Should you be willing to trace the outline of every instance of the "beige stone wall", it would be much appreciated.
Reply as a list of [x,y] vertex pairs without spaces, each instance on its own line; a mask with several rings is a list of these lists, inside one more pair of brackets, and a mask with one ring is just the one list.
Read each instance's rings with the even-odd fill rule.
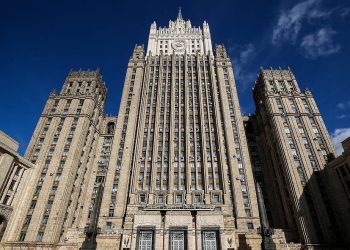
[[[261,70],[253,90],[257,111],[257,116],[261,131],[262,137],[266,142],[265,154],[267,158],[266,164],[273,169],[273,174],[278,184],[278,190],[270,190],[270,192],[280,191],[288,226],[298,232],[300,239],[295,240],[313,243],[319,242],[321,237],[327,242],[335,242],[334,231],[330,230],[333,226],[323,198],[324,194],[319,187],[320,181],[316,175],[325,167],[327,160],[326,154],[334,153],[333,147],[321,116],[312,95],[309,90],[301,91],[291,70],[271,70]],[[322,232],[323,237],[318,232]]]

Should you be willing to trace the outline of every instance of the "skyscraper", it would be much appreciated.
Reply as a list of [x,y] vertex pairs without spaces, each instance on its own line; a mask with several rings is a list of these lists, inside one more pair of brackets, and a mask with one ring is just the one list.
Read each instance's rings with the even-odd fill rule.
[[[326,194],[324,185],[319,173],[326,165],[329,159],[335,152],[328,132],[310,90],[301,91],[294,75],[290,69],[261,69],[255,84],[253,91],[256,108],[256,119],[260,129],[258,133],[261,141],[260,147],[266,160],[265,172],[270,180],[270,190],[276,198],[274,202],[275,206],[274,221],[277,222],[275,228],[283,228],[288,230],[287,239],[296,242],[301,242],[307,244],[326,244],[338,242],[341,234],[337,231],[336,221]],[[281,208],[283,212],[281,218]]]
[[5,241],[58,243],[67,229],[73,226],[77,221],[81,207],[84,203],[85,192],[89,179],[92,174],[94,154],[99,133],[97,129],[101,121],[106,92],[106,88],[98,71],[71,71],[67,77],[59,94],[52,91],[36,127],[35,131],[25,154],[26,158],[36,165],[28,181],[29,185],[22,190],[22,196],[18,197],[16,206],[4,236]]
[[[180,11],[177,20],[169,22],[168,28],[158,28],[154,22],[151,26],[147,51],[144,59],[142,47],[137,47],[129,64],[122,103],[119,113],[116,137],[123,133],[121,124],[128,126],[123,120],[128,108],[125,96],[131,96],[131,106],[136,111],[129,114],[129,123],[138,125],[126,134],[136,135],[123,143],[124,149],[119,147],[118,151],[121,155],[117,161],[121,161],[121,179],[130,178],[127,194],[128,198],[116,202],[126,202],[126,207],[115,216],[124,216],[124,232],[121,247],[129,248],[153,246],[157,249],[167,249],[169,243],[171,249],[182,249],[186,244],[188,249],[210,249],[235,247],[239,231],[249,244],[260,244],[259,236],[253,233],[259,226],[259,217],[255,190],[241,114],[231,62],[224,47],[220,45],[212,50],[209,26],[205,21],[202,28],[192,26],[191,21],[184,21]],[[135,95],[127,94],[129,84],[134,86]],[[121,195],[126,195],[124,190]]]

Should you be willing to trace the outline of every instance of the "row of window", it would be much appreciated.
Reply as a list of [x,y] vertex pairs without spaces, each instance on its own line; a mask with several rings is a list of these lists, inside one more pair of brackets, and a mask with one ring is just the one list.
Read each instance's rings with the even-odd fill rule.
[[[174,200],[175,204],[182,204],[186,203],[185,197],[183,193],[178,193],[174,195]],[[198,204],[202,204],[204,201],[203,195],[201,194],[194,194],[193,197],[193,203]],[[221,194],[213,193],[211,196],[211,202],[214,203],[222,203]],[[148,200],[148,197],[146,193],[143,193],[139,194],[139,203],[142,204],[147,204]],[[163,204],[167,203],[166,198],[167,197],[159,193],[156,200],[157,204]]]
[[[227,72],[227,68],[223,66],[223,71],[227,73],[224,74],[225,85],[229,106],[230,115],[231,123],[233,130],[234,139],[235,147],[235,157],[237,161],[238,165],[239,177],[241,184],[241,190],[243,201],[243,205],[245,210],[246,216],[250,217],[252,216],[251,211],[251,207],[250,199],[248,194],[248,190],[247,181],[242,153],[241,145],[239,137],[237,121],[235,111],[233,96]],[[227,173],[229,173],[229,169],[227,168]]]
[[[156,71],[160,70],[159,69],[159,66],[156,66],[160,64],[160,62],[159,57],[151,59],[151,64],[153,68],[154,66]],[[185,61],[184,60],[184,56],[178,55],[176,58],[175,65],[182,66],[184,66]],[[190,65],[197,66],[195,65],[196,61],[196,57],[194,56],[189,56],[188,58],[193,60],[188,60],[186,65]],[[200,60],[199,62],[200,66],[204,66],[205,65],[207,69],[209,66],[209,61],[205,60]],[[172,63],[172,61],[170,60],[163,60],[163,65],[166,65]]]
[[279,80],[275,81],[273,80],[269,80],[268,83],[267,88],[268,86],[268,90],[275,92],[280,91],[284,92],[295,91],[296,89],[296,88],[293,81],[291,80]]
[[[147,152],[152,159],[154,137],[153,133],[147,129],[154,128],[156,115],[156,103],[157,101],[162,103],[160,116],[158,122],[160,122],[160,127],[164,127],[168,127],[170,122],[170,116],[169,112],[170,104],[170,82],[162,84],[162,93],[160,101],[156,99],[158,88],[150,82],[148,96],[148,104],[153,103],[152,108],[149,105],[146,110],[146,117],[142,155],[141,159],[147,158]],[[180,87],[177,80],[175,84],[175,104],[175,113],[174,126],[175,128],[173,145],[175,150],[174,155],[174,161],[185,158],[185,150],[184,131],[181,140],[177,134],[176,129],[185,127],[185,116],[177,111],[184,113],[185,109],[184,104],[184,95],[179,95],[178,92],[183,92],[183,81]],[[202,97],[204,118],[204,124],[205,128],[209,128],[209,123],[213,130],[214,128],[211,90],[203,84],[202,90],[203,94]],[[158,151],[154,152],[158,155],[158,159],[168,159],[169,149],[169,133],[164,133],[168,136],[163,139],[163,133],[159,131],[158,142]],[[194,139],[194,133],[191,133],[190,140],[190,149],[189,156],[193,161],[196,157],[201,159],[201,135]],[[189,95],[189,107],[190,127],[199,129],[200,122],[198,112],[200,107],[196,106],[194,111],[192,106],[193,99]],[[208,158],[217,157],[215,136],[214,134],[211,141],[207,131],[206,143],[207,155]],[[175,179],[174,190],[185,190],[185,178],[178,178],[184,175],[179,173],[175,166],[175,171],[174,175]],[[139,190],[144,189],[149,190],[149,180],[143,185],[144,180],[143,175],[150,178],[150,174],[145,175],[142,169],[145,163],[141,163],[141,169],[139,181]],[[199,175],[203,173],[198,173],[192,172],[191,175],[191,189],[196,189],[196,181],[204,179]],[[199,86],[189,83],[189,92],[191,96],[194,89],[197,90]],[[218,190],[220,187],[219,180],[217,177],[215,186]],[[195,93],[194,100],[198,103],[199,96]],[[203,187],[203,183],[197,183],[197,185],[201,190]],[[210,183],[209,188],[211,191],[214,187],[214,184]],[[156,189],[160,189],[161,184],[157,182]],[[218,176],[218,173],[210,173],[207,175]],[[210,115],[209,117],[207,108],[209,107]],[[208,179],[213,183],[213,178]],[[194,176],[197,176],[201,178],[192,178]],[[163,187],[166,191],[166,183]],[[192,112],[197,115],[192,116]],[[161,112],[165,111],[167,115]],[[163,107],[166,102],[167,106]],[[160,175],[159,171],[156,175]]]
[[[170,230],[169,237],[170,250],[184,250],[188,248],[187,231],[179,229]],[[142,229],[138,231],[137,250],[155,250],[155,235],[156,235],[154,230],[146,229]],[[216,250],[220,249],[220,235],[218,231],[214,230],[202,230],[202,242],[203,248],[201,249],[208,250]]]
[[[285,110],[286,105],[283,105],[282,99],[278,97],[274,100],[276,100],[276,102],[279,114],[280,113],[285,113],[286,108]],[[288,98],[289,105],[290,107],[290,111],[293,113],[299,113],[298,109],[295,102],[294,98]],[[306,99],[304,98],[301,99],[304,108],[304,112],[311,114],[311,109],[308,104]]]
[[[49,199],[45,209],[45,212],[42,218],[39,230],[37,237],[37,240],[42,240],[43,233],[46,227],[49,217],[52,205],[54,201],[56,193],[58,188],[62,173],[69,150],[76,127],[79,118],[74,118],[72,125],[65,144],[59,165],[56,171],[54,181],[52,185],[51,190],[49,194]],[[48,169],[62,128],[65,119],[61,117],[61,119],[50,145],[49,149],[47,153],[43,168],[41,172],[31,204],[23,225],[19,240],[24,241],[27,231],[28,227],[30,223],[33,209],[36,207],[37,200],[45,180]],[[38,140],[37,144],[33,153],[33,157],[37,157],[39,153],[43,143],[45,137],[41,136]],[[50,124],[52,120],[52,117],[49,117],[42,131],[47,131]]]

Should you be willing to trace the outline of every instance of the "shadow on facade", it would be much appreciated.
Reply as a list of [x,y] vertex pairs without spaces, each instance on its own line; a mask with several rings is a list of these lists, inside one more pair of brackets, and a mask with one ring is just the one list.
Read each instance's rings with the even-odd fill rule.
[[238,237],[239,245],[237,249],[238,250],[251,250],[252,248],[247,242],[245,234],[238,234]]
[[[350,239],[344,238],[341,229],[341,223],[349,223],[347,222],[339,222],[335,216],[332,199],[331,195],[335,195],[335,191],[334,187],[337,183],[331,182],[335,180],[330,180],[326,169],[323,170],[315,171],[307,182],[300,197],[299,202],[301,209],[306,206],[312,220],[312,224],[305,223],[305,231],[310,233],[309,237],[310,239],[310,244],[306,244],[303,242],[305,249],[326,250],[350,249]],[[317,212],[321,206],[325,206],[325,211],[329,219],[328,225],[321,225],[328,222]],[[315,196],[315,190],[319,190],[322,199],[320,202]],[[324,204],[319,204],[321,202]]]
[[7,222],[6,218],[0,215],[0,243],[1,241],[1,240],[5,231],[7,226]]
[[97,234],[100,232],[100,228],[98,226],[98,222],[100,211],[101,206],[104,187],[104,183],[101,183],[98,187],[95,201],[93,205],[93,211],[91,216],[90,223],[85,229],[85,239],[80,250],[93,250],[97,249],[97,245],[96,238]]
[[91,232],[87,232],[86,235],[85,239],[80,250],[95,250],[97,249],[96,234],[97,233]]

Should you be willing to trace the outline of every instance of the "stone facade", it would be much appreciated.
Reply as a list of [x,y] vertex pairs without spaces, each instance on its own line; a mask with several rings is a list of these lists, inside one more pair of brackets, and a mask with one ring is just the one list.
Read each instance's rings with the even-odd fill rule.
[[322,173],[325,167],[334,154],[334,148],[329,135],[310,90],[301,91],[295,77],[290,69],[261,69],[255,84],[253,91],[256,108],[256,116],[249,118],[255,127],[254,138],[259,149],[258,153],[261,157],[262,175],[255,179],[262,183],[265,199],[269,203],[266,210],[273,216],[268,216],[271,227],[284,230],[287,241],[300,242],[310,247],[322,247],[329,248],[342,243],[345,239],[339,231],[340,225],[336,222],[330,201],[326,191],[327,187],[322,179]]
[[342,142],[344,152],[334,159],[330,159],[329,163],[327,165],[322,173],[322,176],[330,202],[332,206],[334,216],[334,220],[341,226],[338,231],[338,232],[348,245],[350,245],[350,226],[348,223],[344,223],[344,221],[350,221],[350,136]]
[[[179,11],[177,19],[169,22],[169,27],[157,29],[155,22],[151,26],[147,50],[141,45],[136,45],[128,63],[118,116],[107,116],[104,112],[107,90],[99,70],[71,71],[65,80],[60,93],[52,92],[47,101],[25,155],[35,166],[23,183],[22,192],[16,195],[16,206],[10,218],[0,248],[7,249],[238,249],[281,249],[301,249],[303,242],[306,247],[319,242],[318,227],[324,234],[326,240],[334,241],[331,220],[322,199],[323,194],[314,181],[308,184],[309,177],[315,170],[321,170],[327,161],[325,155],[333,152],[333,147],[310,91],[301,92],[290,70],[262,70],[253,91],[258,113],[255,117],[243,117],[240,108],[232,64],[223,44],[212,48],[209,26],[205,21],[202,28],[192,27],[191,21],[185,21]],[[304,149],[298,153],[300,166],[292,166],[295,162],[294,151],[290,152],[289,136],[284,134],[287,122],[289,134],[296,136],[292,142],[300,147],[305,145],[304,135],[295,135],[301,131],[297,122],[285,120],[286,116],[294,117],[297,107],[303,109],[303,134],[307,132],[306,140],[310,145],[316,165],[310,163],[309,150]],[[310,133],[322,139],[322,145],[317,146]],[[287,83],[289,88],[279,93],[276,89]],[[324,216],[324,221],[316,225],[315,216]],[[258,203],[255,180],[261,190]],[[305,194],[307,185],[311,193]]]
[[19,146],[18,142],[17,142],[2,131],[0,131],[0,198],[0,242],[2,237],[10,218],[13,208],[15,205],[15,197],[16,193],[20,191],[23,187],[22,180],[26,178],[28,174],[34,166],[30,162],[18,154],[17,151]]

